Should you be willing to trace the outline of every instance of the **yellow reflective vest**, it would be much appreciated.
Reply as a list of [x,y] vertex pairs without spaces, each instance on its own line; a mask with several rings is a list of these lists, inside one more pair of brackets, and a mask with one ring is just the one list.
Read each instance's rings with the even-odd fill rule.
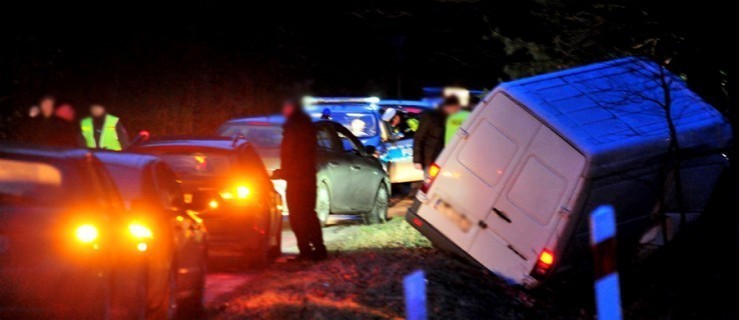
[[448,144],[460,127],[469,116],[471,112],[463,110],[449,116],[446,121],[445,136],[445,145]]
[[81,132],[88,148],[95,148],[119,151],[123,148],[120,143],[116,128],[119,120],[119,118],[108,114],[106,114],[102,130],[98,141],[95,141],[94,126],[92,117],[88,117],[81,120]]

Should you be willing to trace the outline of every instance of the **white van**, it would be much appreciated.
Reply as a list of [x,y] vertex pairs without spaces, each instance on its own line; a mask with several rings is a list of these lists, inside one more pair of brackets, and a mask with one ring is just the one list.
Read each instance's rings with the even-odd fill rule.
[[[685,201],[690,221],[701,213],[727,160],[722,153],[731,141],[731,128],[723,116],[686,87],[680,79],[647,60],[636,58],[624,58],[501,84],[482,101],[429,170],[429,177],[407,214],[407,220],[440,247],[471,258],[513,284],[534,285],[574,253],[588,253],[588,213],[598,205],[609,204],[616,207],[620,249],[637,243],[644,232],[655,224],[655,212],[664,189],[674,175],[664,169],[670,137],[662,101],[666,97],[662,84],[668,85],[673,119],[682,153],[681,169]],[[673,194],[667,202],[669,212],[677,212]]]

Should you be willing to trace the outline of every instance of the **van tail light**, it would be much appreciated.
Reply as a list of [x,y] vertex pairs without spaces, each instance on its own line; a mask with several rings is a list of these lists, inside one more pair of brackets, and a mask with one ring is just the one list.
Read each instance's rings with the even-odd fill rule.
[[440,172],[441,168],[438,164],[434,163],[428,168],[427,176],[420,190],[425,193],[429,190],[436,177],[437,177]]
[[548,249],[544,249],[540,254],[534,268],[531,273],[532,277],[537,278],[535,279],[540,279],[546,276],[550,271],[555,261],[555,257],[553,252]]

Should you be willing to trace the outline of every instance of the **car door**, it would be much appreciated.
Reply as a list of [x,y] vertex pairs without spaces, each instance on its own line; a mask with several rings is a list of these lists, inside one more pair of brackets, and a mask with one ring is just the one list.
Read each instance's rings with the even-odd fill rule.
[[340,144],[333,125],[327,122],[316,123],[317,144],[318,143],[316,155],[317,157],[317,178],[318,183],[325,183],[329,190],[330,195],[331,211],[335,213],[346,213],[352,211],[353,206],[349,191],[354,187],[350,179],[352,172],[351,168],[352,161],[350,156],[342,151]]
[[205,231],[200,219],[185,210],[182,191],[173,172],[163,163],[157,163],[154,167],[154,175],[155,187],[161,203],[165,206],[167,214],[162,220],[169,222],[174,239],[174,246],[178,275],[178,288],[192,288],[196,286],[203,270],[205,255]]
[[373,155],[367,154],[366,150],[362,144],[351,132],[341,125],[336,124],[335,130],[341,144],[340,146],[350,162],[348,165],[350,174],[347,179],[353,187],[347,190],[347,195],[350,199],[353,211],[365,211],[371,209],[375,196],[383,175],[382,168],[377,160]]

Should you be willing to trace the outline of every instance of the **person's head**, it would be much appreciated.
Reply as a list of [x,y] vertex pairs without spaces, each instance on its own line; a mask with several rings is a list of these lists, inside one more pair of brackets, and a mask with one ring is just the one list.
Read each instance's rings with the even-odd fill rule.
[[282,105],[281,112],[284,118],[286,119],[290,117],[300,108],[298,104],[295,101],[291,100],[285,100]]
[[96,117],[101,117],[105,115],[106,114],[106,110],[104,106],[100,104],[94,103],[96,104],[92,104],[90,108],[90,112],[91,116]]
[[45,96],[41,98],[39,102],[39,106],[40,112],[43,117],[48,118],[52,117],[54,113],[55,103],[55,98],[51,96]]
[[445,98],[441,105],[441,110],[447,115],[451,115],[461,111],[462,107],[460,102],[458,98],[456,96],[452,95]]
[[69,104],[65,103],[66,104],[62,104],[56,109],[55,114],[58,117],[66,121],[71,122],[75,120],[75,111],[73,107]]
[[40,113],[40,108],[36,105],[34,105],[29,108],[28,115],[30,118],[34,118],[38,116]]
[[401,118],[399,112],[394,108],[388,108],[383,114],[382,116],[382,120],[388,123],[393,127],[397,126],[401,122]]
[[351,121],[350,127],[351,127],[350,131],[357,136],[364,135],[365,133],[364,131],[366,127],[366,122],[360,119],[355,119]]

